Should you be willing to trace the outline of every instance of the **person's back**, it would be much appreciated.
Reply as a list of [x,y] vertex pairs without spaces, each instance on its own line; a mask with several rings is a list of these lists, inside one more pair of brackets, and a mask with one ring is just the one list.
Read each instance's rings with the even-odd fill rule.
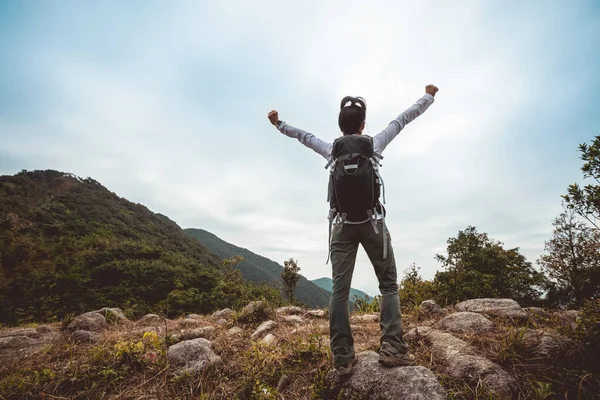
[[380,320],[381,332],[379,362],[386,367],[414,365],[415,357],[410,354],[403,338],[397,279],[397,271],[389,232],[385,224],[386,209],[379,200],[382,181],[378,171],[378,160],[387,146],[407,124],[423,113],[433,102],[438,87],[428,85],[424,96],[390,123],[383,131],[372,137],[362,136],[366,117],[366,103],[363,98],[346,96],[341,102],[338,123],[343,135],[332,144],[324,141],[312,134],[293,127],[279,120],[278,112],[273,110],[268,115],[269,120],[285,135],[294,138],[321,155],[332,165],[329,186],[330,221],[329,252],[331,260],[333,285],[329,311],[331,348],[334,358],[334,366],[340,376],[349,375],[356,360],[353,339],[350,326],[348,306],[350,287],[359,243],[363,246],[374,268],[382,297]]

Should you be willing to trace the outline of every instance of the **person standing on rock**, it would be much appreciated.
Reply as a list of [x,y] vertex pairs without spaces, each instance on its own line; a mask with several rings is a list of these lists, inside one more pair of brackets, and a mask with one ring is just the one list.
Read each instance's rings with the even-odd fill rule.
[[[380,320],[381,331],[379,361],[383,366],[390,367],[414,365],[415,360],[403,338],[403,334],[397,282],[397,271],[389,232],[385,224],[386,209],[380,201],[380,193],[383,183],[379,170],[381,154],[405,126],[426,111],[433,102],[438,88],[428,84],[425,89],[426,94],[413,105],[395,118],[384,130],[372,137],[362,134],[366,118],[366,101],[360,97],[345,96],[341,101],[338,123],[343,135],[330,144],[312,134],[294,127],[279,119],[278,111],[273,110],[268,113],[268,119],[281,133],[298,141],[322,156],[328,161],[326,168],[331,166],[328,200],[330,204],[329,221],[329,254],[331,258],[333,285],[329,311],[330,325],[330,343],[334,359],[334,366],[340,376],[350,375],[356,360],[348,307],[350,287],[359,243],[363,246],[375,270],[382,296]],[[385,203],[385,190],[383,190],[383,203]]]

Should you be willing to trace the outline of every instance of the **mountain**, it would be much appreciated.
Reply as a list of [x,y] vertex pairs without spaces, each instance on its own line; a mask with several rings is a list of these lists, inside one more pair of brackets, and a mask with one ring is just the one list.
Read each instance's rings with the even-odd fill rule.
[[[333,283],[332,279],[327,277],[323,277],[310,281],[321,288],[330,292],[332,291]],[[369,301],[373,298],[364,292],[357,289],[351,288],[350,291],[350,300],[353,300],[354,296],[358,296],[358,297],[363,299],[367,297]]]
[[[236,246],[225,241],[219,238],[215,235],[202,229],[185,229],[184,231],[192,237],[198,240],[205,246],[221,258],[227,258],[238,255],[245,257],[236,267],[240,270],[243,277],[251,282],[260,283],[265,283],[271,285],[281,285],[281,279],[280,275],[283,270],[283,266],[274,261],[254,253],[247,249]],[[314,307],[325,307],[329,305],[330,293],[301,276],[296,289],[296,299]]]
[[276,289],[247,283],[222,266],[222,260],[166,217],[152,212],[143,206],[119,197],[91,178],[82,179],[72,174],[48,170],[19,173],[13,176],[0,176],[0,323],[11,323],[59,319],[70,314],[106,307],[123,307],[126,313],[134,316],[154,311],[173,316],[188,312],[201,313],[225,307],[238,308],[262,296],[275,301],[283,300]]

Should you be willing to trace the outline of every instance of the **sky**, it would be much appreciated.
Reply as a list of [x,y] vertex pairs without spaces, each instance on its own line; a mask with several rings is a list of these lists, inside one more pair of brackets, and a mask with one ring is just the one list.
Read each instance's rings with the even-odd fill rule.
[[[399,275],[414,262],[427,280],[443,267],[433,258],[445,252],[447,240],[471,225],[510,248],[517,247],[534,264],[552,233],[552,221],[561,211],[561,197],[569,184],[582,181],[577,146],[600,134],[600,109],[596,94],[600,88],[600,4],[596,1],[346,1],[218,1],[38,2],[9,0],[0,2],[0,176],[25,170],[53,169],[95,179],[120,196],[168,216],[184,228],[203,228],[227,241],[282,263],[290,257],[296,259],[303,275],[309,279],[332,275],[327,259],[327,173],[324,159],[295,140],[280,134],[267,120],[268,111],[278,109],[280,118],[331,143],[340,133],[337,123],[339,101],[346,95],[363,96],[368,103],[366,134],[374,135],[422,96],[427,83],[440,87],[433,105],[402,131],[386,149],[381,173],[385,182],[389,227]],[[352,287],[378,295],[378,282],[363,249],[359,251]]]

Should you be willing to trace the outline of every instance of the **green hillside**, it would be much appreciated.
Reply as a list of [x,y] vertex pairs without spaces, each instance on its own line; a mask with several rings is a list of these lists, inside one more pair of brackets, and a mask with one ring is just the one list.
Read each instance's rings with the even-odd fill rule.
[[[280,275],[284,267],[276,262],[254,253],[247,249],[239,247],[224,241],[211,233],[201,229],[185,229],[184,231],[192,237],[196,238],[205,246],[220,257],[226,258],[238,255],[244,256],[244,260],[237,265],[243,277],[248,280],[257,283],[265,283],[271,285],[281,285],[281,280]],[[314,307],[325,307],[329,305],[330,293],[329,293],[313,283],[302,277],[298,283],[296,290],[296,298],[300,301]]]
[[274,288],[260,287],[245,282],[234,273],[222,267],[221,259],[188,235],[175,223],[143,206],[119,197],[91,178],[83,179],[70,174],[49,170],[19,173],[13,176],[0,176],[0,323],[11,323],[59,319],[70,313],[80,313],[102,307],[122,307],[128,314],[139,315],[152,311],[176,315],[186,312],[206,313],[218,308],[227,307],[236,308],[263,296],[280,302],[280,295]]
[[[328,277],[323,277],[310,281],[321,288],[330,292],[332,291],[333,283],[332,279]],[[351,288],[350,291],[350,301],[356,296],[363,299],[366,297],[369,301],[373,298],[366,293],[357,289]]]

